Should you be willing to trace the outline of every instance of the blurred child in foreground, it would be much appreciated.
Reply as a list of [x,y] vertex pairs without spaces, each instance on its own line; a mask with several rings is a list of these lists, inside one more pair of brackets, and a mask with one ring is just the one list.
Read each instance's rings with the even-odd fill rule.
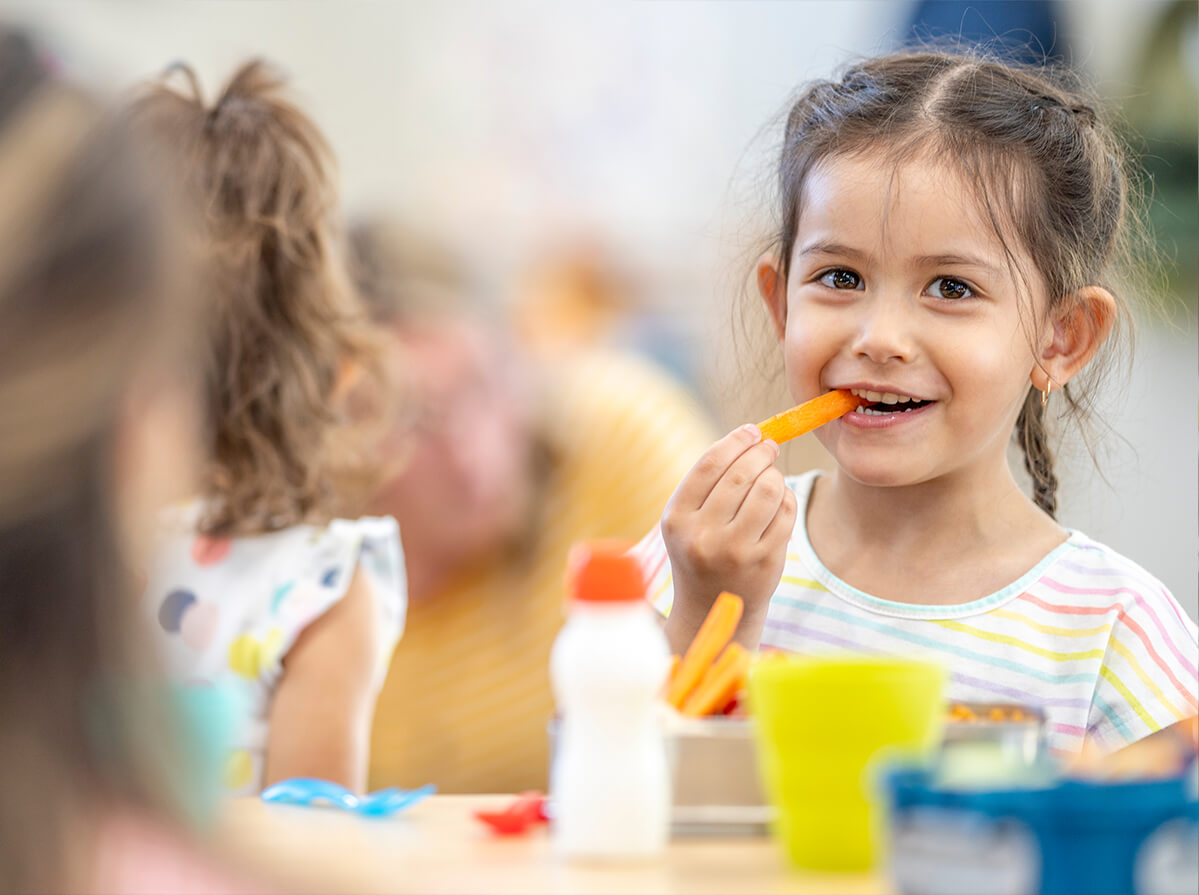
[[205,734],[178,693],[162,685],[138,616],[137,585],[129,571],[144,560],[157,507],[190,488],[197,407],[181,333],[193,319],[179,285],[176,222],[126,129],[105,118],[87,96],[50,78],[29,41],[0,29],[0,707],[0,890],[7,892],[229,892],[256,889],[227,872],[193,846],[185,818],[202,819],[216,782],[215,765],[204,752]]

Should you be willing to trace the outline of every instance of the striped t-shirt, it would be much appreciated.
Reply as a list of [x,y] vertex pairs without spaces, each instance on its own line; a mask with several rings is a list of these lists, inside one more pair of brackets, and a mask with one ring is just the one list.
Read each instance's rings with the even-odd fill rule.
[[[916,605],[880,599],[848,585],[829,571],[815,554],[806,532],[806,505],[818,470],[787,480],[798,499],[799,510],[781,581],[771,600],[760,646],[813,655],[852,651],[925,658],[943,663],[950,672],[947,698],[954,701],[1017,702],[1040,706],[1046,714],[1048,746],[1056,752],[1077,752],[1086,736],[1105,749],[1116,749],[1197,712],[1197,629],[1168,590],[1148,572],[1109,548],[1076,531],[1014,583],[986,597],[959,605]],[[636,548],[650,578],[650,596],[660,612],[668,613],[673,600],[672,579],[662,536],[656,528]]]

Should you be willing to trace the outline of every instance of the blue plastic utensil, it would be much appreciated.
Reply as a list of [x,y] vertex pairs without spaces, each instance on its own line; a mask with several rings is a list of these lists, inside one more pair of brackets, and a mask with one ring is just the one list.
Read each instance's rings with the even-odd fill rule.
[[386,817],[407,809],[433,795],[438,790],[434,784],[427,785],[408,791],[391,788],[368,794],[361,799],[357,810],[360,815],[367,817]]
[[414,805],[436,792],[436,786],[431,784],[409,791],[392,787],[359,796],[339,784],[317,778],[290,778],[266,788],[261,795],[263,802],[303,806],[329,806],[367,817],[379,818],[391,816]]

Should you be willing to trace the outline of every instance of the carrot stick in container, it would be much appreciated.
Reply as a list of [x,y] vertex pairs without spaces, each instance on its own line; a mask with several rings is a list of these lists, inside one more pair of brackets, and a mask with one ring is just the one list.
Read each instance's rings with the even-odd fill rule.
[[704,673],[732,637],[741,618],[743,607],[741,597],[725,592],[719,595],[679,664],[667,692],[667,701],[677,709],[681,709],[687,697],[699,682]]
[[751,659],[749,652],[738,643],[732,642],[710,667],[682,707],[682,715],[689,717],[698,717],[716,713],[723,710],[745,683]]
[[777,444],[781,444],[817,428],[854,410],[860,405],[871,403],[841,388],[832,391],[778,414],[759,424],[763,440],[772,440]]

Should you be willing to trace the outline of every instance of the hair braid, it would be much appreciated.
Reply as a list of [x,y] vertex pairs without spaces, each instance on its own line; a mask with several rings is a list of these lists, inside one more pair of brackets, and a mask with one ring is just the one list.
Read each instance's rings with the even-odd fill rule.
[[1034,389],[1030,389],[1016,423],[1016,436],[1024,456],[1024,465],[1032,480],[1034,502],[1051,517],[1056,518],[1056,493],[1058,482],[1053,467],[1053,456],[1045,423],[1045,411],[1039,393]]

